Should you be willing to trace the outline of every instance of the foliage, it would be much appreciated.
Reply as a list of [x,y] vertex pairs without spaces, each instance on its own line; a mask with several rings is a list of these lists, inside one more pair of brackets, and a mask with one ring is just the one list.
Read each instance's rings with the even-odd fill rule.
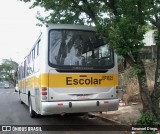
[[[134,64],[134,59],[132,58],[137,58],[139,50],[143,47],[144,44],[142,43],[144,32],[145,34],[145,29],[144,27],[145,23],[144,19],[145,15],[142,12],[143,8],[142,4],[146,3],[145,0],[138,0],[134,1],[124,0],[125,1],[117,0],[107,0],[109,1],[101,0],[97,1],[89,0],[68,0],[66,3],[66,0],[35,0],[32,5],[31,8],[38,6],[45,8],[45,10],[50,12],[49,16],[43,17],[39,14],[38,14],[37,18],[43,23],[65,23],[80,24],[95,25],[97,29],[97,31],[100,35],[108,38],[108,41],[111,45],[116,51],[119,54],[125,57],[129,57],[128,60],[130,60],[129,63]],[[21,0],[26,2],[30,2],[30,0]]]
[[3,61],[2,59],[2,64],[0,65],[0,69],[1,81],[8,81],[14,84],[16,83],[16,78],[17,80],[16,76],[17,78],[16,73],[18,66],[18,64],[16,62],[9,59],[4,59]]
[[[131,19],[126,18],[128,17],[125,17],[121,18],[114,29],[110,32],[109,36],[110,42],[115,50],[117,50],[115,51],[121,55],[125,55],[129,54],[130,56],[132,53],[132,56],[137,55],[138,51],[143,47],[144,43],[142,42],[144,33],[145,33],[145,29],[140,25],[133,20]],[[129,53],[130,51],[130,55]]]
[[[153,126],[159,126],[160,125],[160,121],[156,119],[154,115],[150,113],[145,113],[142,111],[140,111],[141,115],[140,119],[138,121],[137,119],[136,125],[143,126],[148,126],[146,127]],[[143,131],[143,134],[156,134],[156,131]]]
[[158,0],[149,0],[145,3],[146,9],[144,12],[146,16],[145,17],[146,20],[150,21],[151,24],[156,27],[157,28],[155,29],[160,28],[159,26],[160,22],[160,18],[159,14],[160,10],[160,1]]
[[157,35],[156,43],[157,47],[157,59],[155,77],[155,82],[154,89],[151,94],[151,98],[153,106],[154,112],[155,110],[156,117],[160,119],[160,106],[159,108],[160,99],[159,101],[160,95],[160,87],[159,89],[160,81],[159,82],[160,74],[159,70],[160,66],[160,13],[159,15],[160,9],[160,1],[158,0],[148,0],[147,4],[146,5],[147,8],[146,9],[144,12],[146,14],[145,19],[151,23],[155,28],[158,34]]
[[154,125],[155,122],[154,115],[149,113],[143,113],[143,111],[140,111],[141,115],[140,119],[137,121],[137,125]]

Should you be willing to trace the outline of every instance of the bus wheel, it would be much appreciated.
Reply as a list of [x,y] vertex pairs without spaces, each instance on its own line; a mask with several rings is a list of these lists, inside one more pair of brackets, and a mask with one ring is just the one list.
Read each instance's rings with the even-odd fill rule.
[[21,104],[25,104],[24,103],[21,99],[20,95],[20,91],[19,93],[19,99]]
[[33,111],[31,99],[30,95],[29,98],[29,114],[31,118],[35,118],[37,115],[35,111]]

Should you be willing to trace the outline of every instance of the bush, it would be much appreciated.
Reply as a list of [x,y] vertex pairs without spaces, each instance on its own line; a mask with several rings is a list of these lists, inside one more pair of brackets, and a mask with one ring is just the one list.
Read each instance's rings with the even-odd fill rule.
[[[160,121],[155,119],[153,114],[149,113],[145,113],[142,111],[140,111],[141,115],[140,119],[137,120],[136,124],[133,125],[136,125],[149,127],[160,126]],[[157,132],[155,131],[143,131],[143,134],[157,134]]]

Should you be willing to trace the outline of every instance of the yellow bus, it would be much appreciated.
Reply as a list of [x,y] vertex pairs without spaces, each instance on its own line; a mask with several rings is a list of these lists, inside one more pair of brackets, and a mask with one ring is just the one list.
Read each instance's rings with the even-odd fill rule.
[[48,24],[42,28],[42,32],[26,57],[25,57],[23,62],[19,65],[18,72],[18,78],[19,96],[21,103],[24,103],[29,106],[29,113],[32,118],[36,117],[37,114],[42,115],[62,114],[69,113],[76,113],[99,112],[117,110],[119,102],[118,97],[118,78],[117,59],[116,55],[112,49],[110,48],[106,39],[98,37],[95,31],[96,29],[93,27],[81,25],[61,24]]

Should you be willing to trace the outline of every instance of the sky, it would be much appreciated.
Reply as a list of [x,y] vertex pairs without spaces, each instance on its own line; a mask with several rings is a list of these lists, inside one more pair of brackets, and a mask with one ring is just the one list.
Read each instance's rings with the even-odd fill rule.
[[16,0],[2,0],[0,6],[0,60],[5,59],[11,59],[19,63],[23,60],[25,56],[29,51],[38,37],[38,36],[40,32],[40,27],[39,27],[35,25],[39,22],[36,18],[36,14],[39,8],[33,9],[29,9],[29,8],[31,5],[31,3],[26,3]]

